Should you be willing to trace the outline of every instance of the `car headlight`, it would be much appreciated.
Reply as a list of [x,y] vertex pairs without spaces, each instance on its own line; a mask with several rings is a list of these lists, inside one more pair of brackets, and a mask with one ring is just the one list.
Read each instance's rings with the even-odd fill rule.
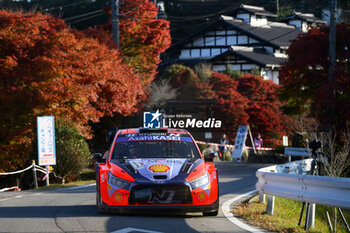
[[131,182],[125,180],[117,177],[115,176],[110,172],[108,174],[108,183],[119,188],[129,190],[131,183]]
[[201,176],[201,177],[194,180],[190,182],[190,184],[193,190],[194,189],[200,187],[206,184],[208,184],[209,180],[209,177],[207,172],[205,175]]

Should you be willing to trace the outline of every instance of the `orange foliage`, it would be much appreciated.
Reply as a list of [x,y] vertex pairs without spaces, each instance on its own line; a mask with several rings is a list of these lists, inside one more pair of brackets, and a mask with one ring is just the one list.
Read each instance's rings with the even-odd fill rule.
[[[145,87],[148,87],[154,79],[157,73],[156,69],[160,61],[159,55],[167,49],[171,45],[171,40],[168,21],[156,18],[158,9],[154,3],[148,0],[144,0],[139,6],[140,0],[129,0],[124,2],[120,14],[120,47],[123,57],[123,62],[134,67],[135,71],[139,74]],[[116,47],[111,38],[111,32],[112,24],[111,20],[106,25],[98,26],[86,30],[86,34],[98,39],[101,42],[112,48]]]
[[0,15],[0,142],[0,170],[12,170],[21,166],[28,157],[35,129],[36,116],[45,115],[53,115],[57,118],[62,118],[72,121],[79,129],[82,134],[88,137],[91,134],[87,125],[89,121],[96,122],[103,116],[110,116],[116,113],[127,115],[135,112],[139,97],[144,94],[140,76],[135,74],[132,68],[122,63],[122,59],[119,51],[100,44],[97,40],[87,37],[83,34],[72,30],[61,20],[48,15],[13,12],[1,10]]

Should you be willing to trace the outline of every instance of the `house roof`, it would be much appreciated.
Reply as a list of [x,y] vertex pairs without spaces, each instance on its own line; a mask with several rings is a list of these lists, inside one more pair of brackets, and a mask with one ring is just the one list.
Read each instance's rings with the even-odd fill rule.
[[280,67],[281,64],[287,60],[287,58],[282,58],[267,54],[255,52],[253,48],[241,46],[231,46],[231,48],[227,51],[211,59],[211,61],[213,61],[218,60],[231,54],[235,55],[255,64],[265,67]]
[[173,59],[164,61],[159,64],[159,68],[160,70],[172,64],[182,64],[191,67],[193,67],[198,64],[206,62],[215,62],[215,61],[225,57],[231,55],[237,56],[252,63],[262,67],[269,67],[271,68],[276,67],[280,67],[282,63],[286,61],[288,58],[275,57],[275,56],[259,52],[257,52],[254,48],[250,47],[240,46],[231,46],[230,49],[223,53],[213,57],[204,58],[184,59]]
[[293,26],[282,23],[274,22],[270,22],[266,25],[260,26],[252,26],[249,24],[245,23],[240,19],[236,19],[232,17],[222,15],[217,21],[198,31],[176,44],[170,47],[167,51],[175,50],[185,44],[190,42],[194,38],[207,32],[214,29],[220,25],[228,26],[233,29],[245,33],[258,41],[262,41],[268,44],[273,47],[278,48],[288,48],[292,40],[296,38],[299,34],[303,33],[301,30],[297,29]]
[[246,12],[251,14],[264,16],[273,17],[277,17],[277,15],[268,11],[265,10],[264,7],[253,6],[249,5],[241,4],[240,7],[232,11],[229,15],[233,15],[240,12]]
[[281,48],[288,48],[292,40],[294,39],[303,32],[301,30],[297,29],[293,26],[282,23],[273,22],[269,22],[268,24],[260,26],[252,26],[240,20],[235,19],[231,17],[225,16],[221,16],[222,20],[227,24],[233,26],[233,27],[246,33],[252,37],[258,40],[264,41],[270,44],[274,47]]
[[182,59],[178,58],[174,59],[168,59],[161,62],[158,66],[158,70],[161,70],[173,64],[181,64],[190,67],[194,68],[195,66],[195,65],[203,63],[208,62],[211,57],[206,57],[204,58],[194,58]]
[[300,20],[309,22],[314,23],[318,23],[325,24],[326,22],[314,16],[316,15],[309,13],[293,12],[293,14],[289,16],[288,16],[281,21],[288,21],[294,19],[300,19]]

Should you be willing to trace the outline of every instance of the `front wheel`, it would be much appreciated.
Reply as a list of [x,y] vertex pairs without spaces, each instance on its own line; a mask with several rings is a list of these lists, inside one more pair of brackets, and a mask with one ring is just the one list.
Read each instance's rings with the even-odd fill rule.
[[100,185],[98,184],[95,186],[97,187],[96,194],[96,202],[97,208],[99,212],[99,213],[103,214],[104,213],[108,213],[108,212],[107,208],[103,207],[102,205],[101,194],[100,189]]

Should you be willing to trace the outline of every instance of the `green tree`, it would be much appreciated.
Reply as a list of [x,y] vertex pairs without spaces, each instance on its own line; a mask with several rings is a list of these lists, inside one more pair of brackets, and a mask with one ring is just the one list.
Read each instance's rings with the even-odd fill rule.
[[54,167],[55,171],[58,175],[62,177],[62,183],[65,183],[66,178],[73,176],[78,176],[82,169],[87,167],[90,154],[89,150],[88,145],[83,136],[80,135],[78,130],[72,126],[72,124],[65,122],[59,122],[55,128],[56,150],[56,164]]

